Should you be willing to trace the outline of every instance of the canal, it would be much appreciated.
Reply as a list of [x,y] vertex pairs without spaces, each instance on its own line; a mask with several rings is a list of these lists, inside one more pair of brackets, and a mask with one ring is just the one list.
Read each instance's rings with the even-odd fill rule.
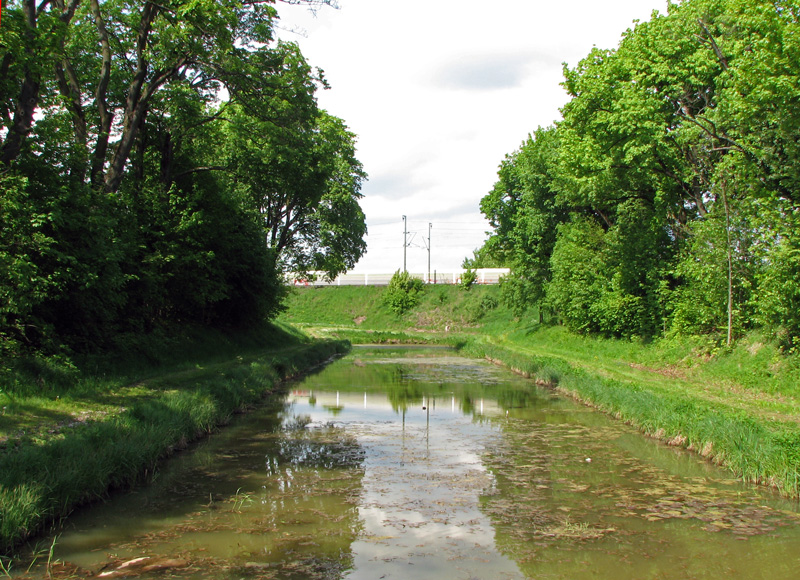
[[165,464],[153,483],[74,514],[54,537],[40,541],[28,575],[35,577],[163,578],[390,579],[717,579],[725,577],[795,579],[800,568],[800,513],[797,503],[742,483],[697,456],[643,437],[625,425],[487,362],[462,358],[449,349],[411,347],[356,347],[349,355],[287,387],[285,393]]

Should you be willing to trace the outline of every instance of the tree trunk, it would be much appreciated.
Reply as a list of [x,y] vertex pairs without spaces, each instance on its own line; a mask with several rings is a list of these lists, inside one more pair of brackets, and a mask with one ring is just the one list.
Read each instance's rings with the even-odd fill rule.
[[732,266],[733,262],[732,257],[732,246],[730,228],[730,211],[727,193],[727,181],[722,180],[722,191],[723,203],[725,214],[726,244],[727,255],[728,285],[727,314],[727,337],[726,344],[729,348],[732,344],[733,304],[733,285]]
[[90,177],[91,182],[96,188],[101,184],[110,135],[110,130],[113,119],[113,115],[109,110],[106,97],[110,78],[112,56],[108,33],[103,19],[98,0],[91,0],[91,7],[100,40],[102,57],[102,61],[99,81],[95,94],[95,101],[98,108],[99,121],[98,136],[93,156]]
[[[19,156],[24,141],[30,133],[33,123],[34,113],[38,103],[40,84],[39,79],[35,77],[27,62],[24,68],[25,74],[15,108],[13,120],[0,151],[0,163],[7,165],[11,163]],[[32,62],[35,58],[34,49],[37,21],[36,5],[34,0],[25,0],[23,7],[27,23],[26,37],[27,42],[26,53],[27,58]]]
[[161,155],[160,166],[160,181],[168,188],[172,181],[172,168],[174,152],[171,132],[168,129],[163,131],[162,135],[160,137],[160,151]]

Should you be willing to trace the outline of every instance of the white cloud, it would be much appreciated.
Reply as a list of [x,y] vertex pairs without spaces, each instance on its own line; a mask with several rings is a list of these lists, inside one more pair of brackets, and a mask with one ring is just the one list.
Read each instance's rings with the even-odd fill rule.
[[[635,19],[648,20],[653,10],[666,11],[666,0],[563,0],[549,3],[539,0],[460,1],[408,0],[400,3],[374,0],[339,0],[340,10],[321,9],[314,18],[306,8],[277,4],[284,26],[306,28],[306,38],[282,33],[284,39],[297,41],[310,63],[323,69],[332,89],[319,93],[320,105],[345,121],[358,136],[358,155],[371,179],[364,185],[362,202],[369,228],[368,251],[356,270],[389,272],[402,267],[403,214],[408,216],[409,225],[427,235],[427,223],[441,224],[448,237],[432,238],[431,267],[441,272],[456,268],[482,243],[487,226],[479,211],[479,200],[494,186],[498,166],[506,154],[515,150],[533,129],[554,123],[567,97],[561,86],[563,61],[574,67],[593,47],[614,48]],[[422,272],[427,266],[427,251],[408,248],[409,269]]]

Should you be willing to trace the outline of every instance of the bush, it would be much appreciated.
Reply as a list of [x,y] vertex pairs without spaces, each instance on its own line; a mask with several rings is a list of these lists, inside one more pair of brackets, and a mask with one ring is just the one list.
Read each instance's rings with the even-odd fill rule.
[[465,290],[469,290],[476,281],[477,279],[477,274],[475,270],[471,270],[467,269],[462,275],[460,284]]
[[424,287],[422,280],[413,277],[407,272],[400,272],[398,269],[392,277],[389,284],[383,299],[384,303],[396,314],[400,315],[418,304],[419,300],[419,296],[422,292]]
[[481,302],[481,309],[485,312],[495,309],[499,304],[497,300],[494,296],[486,294],[482,297]]

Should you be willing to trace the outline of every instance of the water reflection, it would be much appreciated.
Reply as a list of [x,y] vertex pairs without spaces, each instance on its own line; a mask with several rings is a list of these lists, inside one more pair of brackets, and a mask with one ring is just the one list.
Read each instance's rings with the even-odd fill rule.
[[[55,555],[63,565],[62,573],[71,577],[149,577],[212,578],[275,577],[292,579],[338,577],[352,566],[351,545],[362,529],[357,507],[364,454],[355,439],[341,428],[328,424],[311,425],[309,417],[293,413],[290,406],[282,404],[247,416],[193,451],[175,458],[151,486],[117,497],[106,505],[96,506],[70,519],[57,541]],[[124,566],[142,557],[147,558],[142,566]]]
[[597,416],[587,409],[573,409],[570,413],[542,411],[537,420],[508,421],[501,442],[484,457],[496,477],[496,491],[483,495],[484,509],[492,518],[501,550],[515,559],[527,577],[580,578],[719,578],[732,573],[749,578],[793,578],[800,559],[796,550],[800,545],[797,506],[757,489],[745,486],[683,451],[669,448],[631,433],[617,423],[598,424]]
[[[716,578],[733,573],[749,578],[793,579],[800,560],[800,529],[796,505],[743,485],[692,456],[643,438],[619,423],[491,365],[454,356],[450,351],[396,348],[362,349],[290,387],[284,399],[246,417],[170,464],[153,485],[86,511],[68,522],[55,547],[61,573],[81,577],[130,572],[141,578],[419,579],[522,578]],[[119,566],[140,557],[148,559],[126,569]]]
[[[484,467],[481,456],[502,432],[495,427],[475,421],[461,406],[465,398],[439,394],[438,383],[433,393],[423,387],[405,388],[403,384],[382,392],[324,391],[328,378],[324,373],[304,384],[310,391],[292,393],[294,413],[309,413],[314,422],[327,420],[323,414],[315,415],[315,408],[306,402],[314,396],[318,402],[337,401],[341,411],[334,423],[357,435],[360,444],[366,451],[363,464],[364,474],[358,510],[363,529],[351,548],[354,556],[352,569],[345,574],[344,578],[522,578],[514,562],[496,551],[492,524],[480,509],[479,495],[493,486],[493,477]],[[495,405],[484,404],[484,412],[490,411],[500,417],[503,411]]]

